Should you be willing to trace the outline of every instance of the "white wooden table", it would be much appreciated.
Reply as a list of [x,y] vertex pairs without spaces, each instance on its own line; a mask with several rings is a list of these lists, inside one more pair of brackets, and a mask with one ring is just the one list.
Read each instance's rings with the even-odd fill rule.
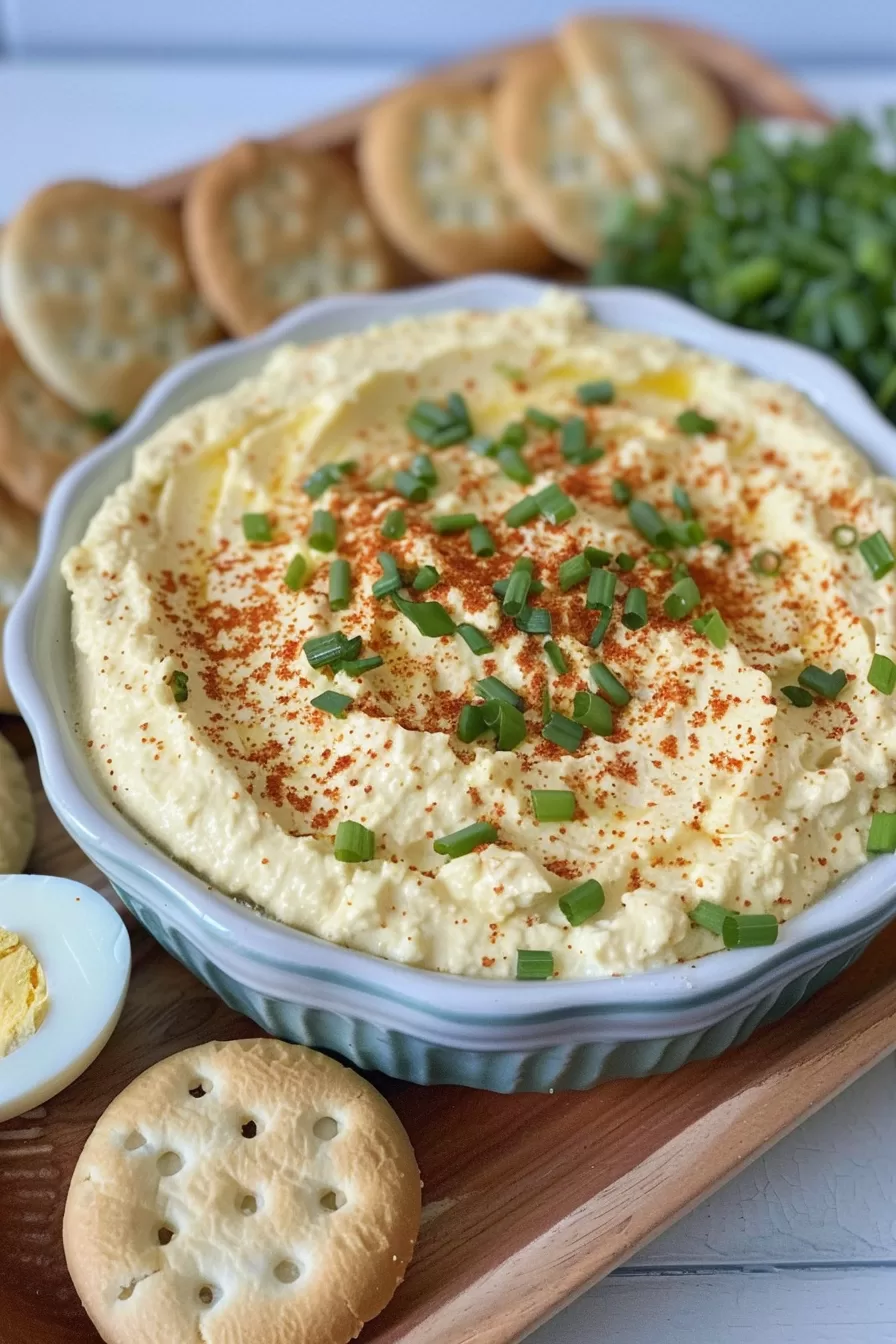
[[[881,1065],[533,1337],[540,1344],[894,1344],[896,1340],[896,1056]],[[267,133],[385,88],[404,72],[396,63],[221,64],[104,61],[27,61],[0,64],[0,125],[6,129],[0,147],[0,219],[37,186],[56,177],[94,174],[129,183],[202,156],[240,136]],[[800,71],[807,85],[833,109],[876,115],[887,101],[896,102],[896,69],[873,74],[829,69]]]

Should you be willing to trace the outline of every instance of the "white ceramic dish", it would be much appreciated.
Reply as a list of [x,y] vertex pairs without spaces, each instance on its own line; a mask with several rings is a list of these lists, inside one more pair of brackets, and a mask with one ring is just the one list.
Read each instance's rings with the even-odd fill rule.
[[[498,274],[376,296],[343,296],[306,305],[257,337],[209,349],[172,371],[152,389],[125,428],[60,480],[47,511],[36,569],[6,628],[5,657],[10,684],[35,739],[47,796],[63,823],[155,936],[235,1006],[278,1035],[340,1051],[361,1065],[418,1081],[457,1082],[504,1091],[589,1086],[603,1077],[646,1074],[716,1053],[749,1034],[758,1023],[780,1015],[847,965],[896,912],[896,857],[877,858],[783,928],[774,947],[715,954],[694,963],[621,978],[537,983],[479,981],[418,970],[337,946],[278,924],[209,888],[150,842],[114,808],[89,767],[76,732],[72,696],[68,595],[58,570],[62,555],[80,536],[105,495],[129,473],[133,448],[175,412],[259,369],[272,348],[285,341],[310,342],[402,316],[466,307],[494,310],[535,303],[547,287],[532,280]],[[851,377],[827,359],[805,348],[724,325],[667,296],[641,290],[579,289],[598,319],[609,325],[667,335],[802,389],[884,472],[896,475],[896,434]]]

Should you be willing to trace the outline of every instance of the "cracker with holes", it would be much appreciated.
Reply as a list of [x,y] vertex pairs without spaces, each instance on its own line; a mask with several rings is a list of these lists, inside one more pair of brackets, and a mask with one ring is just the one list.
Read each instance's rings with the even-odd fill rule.
[[445,276],[490,269],[540,270],[550,262],[550,252],[522,216],[505,180],[495,153],[491,94],[434,79],[406,87],[380,101],[364,119],[359,146],[359,159],[366,195],[383,229],[397,248],[426,272]]
[[594,262],[599,255],[605,226],[627,184],[613,154],[597,139],[589,120],[578,101],[563,64],[552,47],[542,46],[518,54],[506,63],[495,97],[494,120],[496,149],[507,181],[527,218],[558,254],[584,267]]
[[[17,502],[0,487],[0,635],[11,607],[24,588],[36,557],[39,525],[36,516]],[[0,713],[17,713],[16,707],[0,660]]]
[[261,329],[289,309],[318,296],[351,291],[373,291],[387,288],[394,277],[390,254],[370,216],[351,168],[336,154],[305,152],[281,143],[242,142],[201,168],[191,183],[184,206],[185,239],[193,269],[205,297],[225,327],[241,336]]
[[112,1102],[90,1135],[73,1174],[64,1216],[63,1237],[69,1271],[86,1310],[107,1344],[215,1344],[268,1344],[289,1340],[344,1344],[390,1301],[412,1255],[420,1219],[420,1179],[410,1142],[395,1113],[366,1080],[320,1053],[267,1038],[201,1045],[163,1060],[136,1079]]
[[41,511],[57,478],[75,459],[96,445],[103,435],[89,419],[69,406],[46,386],[23,361],[9,333],[0,328],[0,482],[20,502],[37,513]]
[[125,419],[151,383],[173,363],[216,339],[217,326],[192,284],[176,213],[127,191],[96,182],[70,181],[53,185],[33,195],[6,226],[0,250],[0,296],[5,320],[26,362],[58,395],[83,412]]

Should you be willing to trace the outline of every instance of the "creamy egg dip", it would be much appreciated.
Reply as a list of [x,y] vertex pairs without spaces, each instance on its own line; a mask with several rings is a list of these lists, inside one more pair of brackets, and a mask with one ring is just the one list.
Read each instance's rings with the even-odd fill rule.
[[774,941],[778,926],[875,853],[896,847],[895,491],[802,395],[666,339],[600,328],[577,299],[557,293],[530,310],[444,313],[274,353],[260,374],[174,418],[136,452],[132,474],[104,503],[63,565],[73,604],[81,728],[92,762],[121,812],[209,884],[319,937],[416,966],[485,977],[607,976],[677,962],[723,947]]

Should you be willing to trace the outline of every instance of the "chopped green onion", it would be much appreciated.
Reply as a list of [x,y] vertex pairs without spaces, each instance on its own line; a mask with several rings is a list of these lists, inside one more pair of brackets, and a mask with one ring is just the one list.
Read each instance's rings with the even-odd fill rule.
[[896,564],[896,558],[888,541],[881,531],[877,532],[859,542],[858,548],[866,562],[873,578],[877,580],[883,577],[893,569]]
[[602,661],[591,665],[590,674],[596,686],[613,704],[622,708],[630,702],[631,696],[625,687]]
[[622,479],[616,478],[611,482],[611,493],[614,501],[621,505],[626,505],[632,500],[633,494],[631,487]]
[[[501,579],[495,581],[492,585],[492,591],[494,595],[502,600],[505,596],[509,585],[509,579]],[[544,584],[537,579],[533,579],[530,586],[529,593],[530,597],[536,596],[540,594],[544,591]]]
[[854,526],[846,524],[839,524],[832,529],[830,535],[831,541],[837,549],[844,550],[849,550],[856,546],[858,539],[858,534],[857,530]]
[[444,428],[450,426],[455,418],[449,410],[432,401],[420,400],[412,408],[410,415],[428,424],[435,429]]
[[303,483],[302,488],[310,498],[316,500],[330,487],[342,479],[342,473],[339,467],[334,463],[327,463],[314,471]]
[[468,408],[465,400],[461,394],[455,391],[453,391],[448,394],[446,401],[447,408],[456,421],[461,421],[465,422],[469,425],[471,422]]
[[552,631],[552,619],[550,611],[543,608],[536,608],[526,605],[514,619],[515,625],[521,632],[531,635],[550,635]]
[[830,674],[813,665],[809,665],[798,676],[799,685],[806,690],[830,700],[836,699],[847,683],[847,675],[841,668]]
[[669,523],[669,527],[676,545],[684,547],[689,547],[698,545],[704,541],[706,536],[705,530],[699,521],[693,519],[689,520],[674,520]]
[[758,574],[771,577],[775,576],[780,572],[783,561],[783,557],[780,552],[769,548],[765,548],[756,553],[750,561],[750,566],[753,571]]
[[412,503],[420,503],[426,501],[429,496],[429,490],[426,484],[410,471],[400,470],[395,473],[393,480],[394,489]]
[[551,978],[554,970],[553,955],[550,951],[546,951],[526,949],[518,949],[517,956],[516,979],[521,980],[545,980]]
[[729,949],[772,945],[776,942],[778,935],[778,922],[773,914],[732,914],[723,924],[722,935],[725,947]]
[[548,431],[554,431],[560,428],[561,422],[553,416],[535,407],[528,407],[525,411],[525,418],[532,424],[541,429]]
[[560,714],[552,712],[543,727],[542,732],[542,737],[569,752],[574,753],[580,746],[585,730],[583,725],[575,722]]
[[486,525],[477,522],[469,530],[469,540],[471,549],[478,558],[488,558],[496,554],[496,544]]
[[662,551],[655,550],[648,553],[646,558],[650,564],[663,570],[669,570],[672,566],[673,562],[669,555]]
[[171,688],[173,698],[176,703],[182,703],[187,700],[189,691],[188,686],[188,674],[182,670],[177,669],[173,671],[168,679],[168,683]]
[[512,422],[505,426],[499,437],[499,444],[503,447],[520,448],[528,441],[528,432],[524,423],[518,422]]
[[401,597],[396,593],[391,596],[394,604],[417,628],[424,636],[434,638],[455,633],[456,627],[454,621],[441,603],[435,601],[415,602]]
[[568,668],[567,661],[560,646],[552,639],[548,639],[544,645],[544,651],[554,670],[560,675],[566,674]]
[[434,447],[445,447],[461,442],[470,437],[472,429],[468,408],[462,396],[455,392],[448,394],[444,408],[433,402],[422,400],[415,404],[406,421],[407,427],[414,436]]
[[584,554],[590,565],[594,568],[599,568],[608,564],[613,558],[611,553],[603,549],[590,546],[584,547]]
[[332,690],[327,690],[312,699],[310,703],[317,709],[339,719],[344,718],[346,709],[354,703],[351,697]]
[[673,567],[672,575],[673,581],[676,582],[682,579],[689,577],[690,572],[687,564],[683,562],[679,562]]
[[434,840],[433,847],[435,852],[453,859],[469,854],[480,845],[494,842],[498,837],[498,832],[492,824],[485,822],[476,822],[455,832]]
[[473,625],[469,623],[462,623],[457,626],[457,632],[468,646],[474,655],[480,656],[492,651],[493,646],[486,636]]
[[534,478],[531,470],[523,458],[517,447],[504,446],[499,448],[496,458],[497,463],[504,475],[518,484],[525,485],[530,484]]
[[375,581],[372,587],[372,595],[377,598],[383,598],[390,595],[403,586],[403,581],[394,558],[391,554],[384,552],[378,554],[377,560],[383,571],[383,577]]
[[652,546],[662,549],[670,547],[673,543],[673,536],[666,521],[654,506],[647,501],[635,499],[631,501],[628,507],[628,515],[633,526]]
[[707,613],[694,619],[692,623],[694,629],[698,634],[705,635],[715,647],[721,650],[726,647],[729,636],[728,630],[718,610],[714,608]]
[[487,729],[482,707],[467,704],[462,709],[459,716],[456,731],[458,738],[465,743],[470,743],[482,735]]
[[530,795],[532,810],[537,822],[548,822],[569,821],[574,818],[576,810],[576,796],[571,791],[562,789],[532,789]]
[[297,553],[291,561],[284,574],[284,583],[291,591],[299,591],[307,571],[307,561],[301,553]]
[[332,514],[325,510],[313,510],[311,524],[308,538],[308,545],[313,549],[325,552],[332,551],[336,546],[336,521]]
[[520,557],[515,563],[509,577],[507,589],[502,602],[503,610],[510,616],[516,616],[522,611],[526,604],[529,591],[531,585],[534,563],[529,557]]
[[608,404],[614,400],[615,390],[613,382],[607,379],[602,379],[595,381],[587,382],[578,386],[576,390],[576,396],[580,403],[585,405]]
[[248,541],[254,543],[268,543],[272,541],[273,535],[270,517],[267,513],[257,513],[247,512],[242,515],[242,526],[244,538]]
[[84,419],[92,428],[103,434],[112,434],[121,426],[121,420],[111,411],[105,408],[85,413]]
[[334,857],[339,861],[352,863],[370,861],[374,857],[376,842],[375,833],[359,823],[348,821],[340,821],[337,827],[334,845]]
[[498,441],[483,435],[474,435],[468,440],[467,447],[477,455],[485,457],[494,457],[499,449],[499,445]]
[[697,410],[690,408],[679,414],[675,422],[682,432],[690,435],[699,434],[711,434],[716,432],[717,424],[715,420],[702,416]]
[[343,660],[340,665],[339,670],[352,677],[360,676],[383,665],[384,661],[381,655],[375,654],[356,660]]
[[[303,645],[303,651],[311,667],[315,669],[338,662],[346,656],[349,642],[344,634],[340,631],[309,638]],[[358,637],[357,648],[361,648],[361,641]]]
[[592,572],[592,567],[584,553],[580,553],[560,563],[558,570],[558,580],[561,591],[565,592],[589,578]]
[[381,526],[381,535],[386,538],[396,540],[404,536],[406,531],[406,518],[403,510],[399,509],[388,510]]
[[814,704],[814,697],[810,692],[799,686],[788,685],[781,688],[781,693],[796,707],[803,708],[807,708]]
[[534,496],[526,496],[509,508],[504,516],[505,523],[510,527],[519,527],[535,518],[540,512],[539,504]]
[[685,520],[691,520],[695,518],[695,512],[689,496],[686,490],[681,486],[677,484],[673,487],[672,495],[673,502],[679,509],[682,515]]
[[541,513],[553,524],[559,525],[571,519],[577,512],[576,506],[572,499],[553,481],[546,487],[535,493],[532,497],[536,502]]
[[615,562],[619,569],[623,572],[629,572],[636,566],[636,559],[627,553],[623,552],[616,555]]
[[612,607],[606,607],[601,610],[601,614],[598,623],[595,627],[589,639],[589,643],[590,647],[595,648],[599,647],[606,633],[612,618]]
[[475,682],[477,692],[487,701],[492,700],[501,700],[521,710],[524,708],[524,702],[520,696],[497,677],[490,676]]
[[896,813],[878,812],[872,815],[869,833],[866,845],[866,850],[869,854],[892,853],[896,852]]
[[329,607],[333,611],[340,611],[345,609],[349,606],[351,599],[351,572],[349,562],[344,559],[336,559],[329,565],[328,588]]
[[576,723],[583,725],[598,735],[611,736],[614,730],[612,712],[609,704],[603,698],[588,691],[580,691],[575,694],[573,704],[573,717]]
[[601,884],[594,879],[590,879],[565,893],[558,902],[560,910],[571,926],[579,926],[598,913],[603,908],[605,897]]
[[617,581],[616,575],[607,569],[595,569],[590,574],[586,598],[586,605],[589,609],[610,608],[613,603]]
[[526,726],[522,712],[513,705],[501,699],[490,699],[482,708],[482,713],[487,725],[496,731],[496,749],[508,751],[514,750],[526,737]]
[[676,582],[669,591],[664,601],[664,611],[667,617],[672,620],[681,620],[690,614],[699,604],[701,597],[698,587],[692,578],[686,577]]
[[410,469],[412,474],[429,487],[436,485],[438,481],[436,469],[430,457],[425,454],[418,454],[412,460]]
[[550,686],[546,680],[542,694],[542,722],[545,723],[550,719],[552,710],[551,701]]
[[435,531],[440,535],[456,533],[469,530],[477,524],[476,515],[469,513],[435,516],[430,521]]
[[689,913],[689,917],[692,922],[719,936],[722,935],[723,928],[726,920],[732,917],[733,912],[719,904],[702,899]]
[[440,574],[432,565],[424,565],[418,571],[413,581],[412,586],[416,591],[426,591],[436,585],[440,580]]
[[588,428],[582,417],[571,417],[563,423],[560,443],[561,453],[566,461],[578,466],[586,465],[603,457],[603,449],[590,443]]
[[724,554],[731,554],[733,551],[733,545],[725,537],[716,537],[712,539],[712,543],[720,549]]
[[896,687],[896,663],[886,655],[874,654],[872,658],[867,680],[875,689],[886,695],[891,695]]
[[330,664],[334,672],[343,669],[347,663],[358,659],[362,645],[362,637],[358,635],[349,639],[343,636],[344,641],[341,656]]
[[627,591],[621,620],[625,628],[633,631],[643,628],[648,622],[647,594],[643,588],[633,587]]

